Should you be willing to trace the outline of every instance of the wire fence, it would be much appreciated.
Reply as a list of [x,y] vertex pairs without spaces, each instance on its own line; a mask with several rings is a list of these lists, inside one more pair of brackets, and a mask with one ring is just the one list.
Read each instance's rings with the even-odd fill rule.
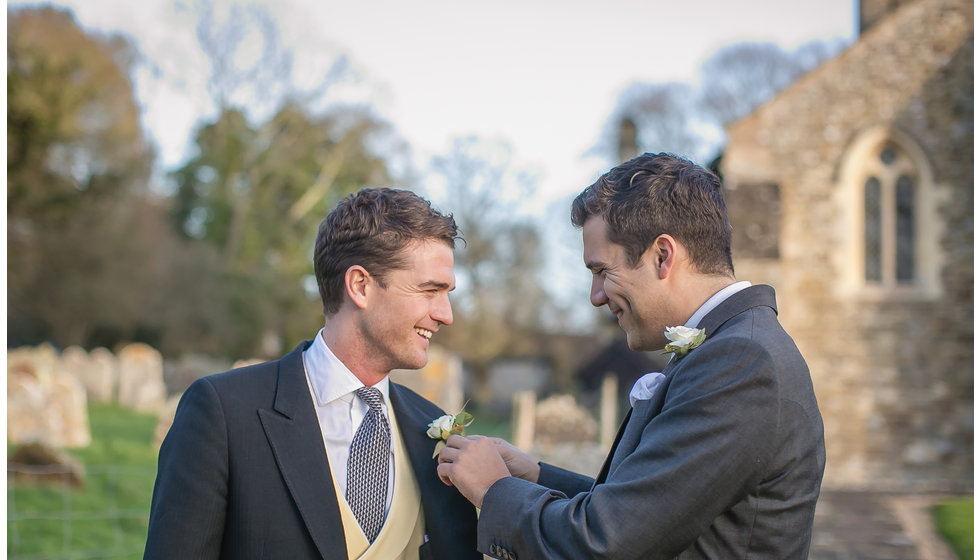
[[89,466],[81,474],[68,467],[8,464],[7,507],[7,559],[15,560],[138,559],[142,557],[148,523],[149,507],[156,470],[151,467],[113,466]]

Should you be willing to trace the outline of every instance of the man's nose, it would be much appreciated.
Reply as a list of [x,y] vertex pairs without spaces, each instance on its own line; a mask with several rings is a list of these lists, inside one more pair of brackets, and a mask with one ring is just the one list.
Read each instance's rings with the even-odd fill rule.
[[434,307],[431,315],[434,320],[442,324],[447,325],[452,324],[453,320],[451,305],[448,294],[446,294],[438,299],[438,301]]
[[591,289],[590,300],[593,306],[600,307],[608,303],[608,299],[604,290],[602,279],[597,276],[593,278]]

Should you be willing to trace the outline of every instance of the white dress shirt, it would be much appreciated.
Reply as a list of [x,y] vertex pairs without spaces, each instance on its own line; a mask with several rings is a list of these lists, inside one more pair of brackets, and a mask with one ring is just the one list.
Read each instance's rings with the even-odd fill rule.
[[[364,384],[337,358],[324,341],[321,328],[310,347],[303,352],[303,361],[312,398],[330,467],[340,489],[345,495],[347,487],[347,464],[352,440],[369,408],[354,392]],[[394,454],[392,449],[389,461],[389,478],[385,510],[386,516],[391,504],[395,480]],[[389,380],[386,375],[375,387],[381,392],[384,403],[383,412],[388,419]],[[392,432],[392,438],[398,436]]]
[[[702,319],[711,311],[732,295],[752,285],[747,281],[740,281],[729,285],[712,295],[705,303],[700,306],[683,326],[695,329]],[[656,372],[646,374],[636,381],[629,394],[630,407],[635,406],[637,401],[650,399],[665,377],[663,373]],[[674,358],[672,353],[670,360]]]

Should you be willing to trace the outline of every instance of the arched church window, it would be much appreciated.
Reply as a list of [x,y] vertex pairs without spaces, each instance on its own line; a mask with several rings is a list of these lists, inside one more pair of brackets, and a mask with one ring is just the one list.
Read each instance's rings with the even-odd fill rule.
[[916,213],[916,171],[913,163],[900,147],[890,142],[884,142],[873,159],[868,159],[865,171],[863,204],[864,230],[864,279],[867,284],[890,286],[915,283],[916,275],[915,225]]

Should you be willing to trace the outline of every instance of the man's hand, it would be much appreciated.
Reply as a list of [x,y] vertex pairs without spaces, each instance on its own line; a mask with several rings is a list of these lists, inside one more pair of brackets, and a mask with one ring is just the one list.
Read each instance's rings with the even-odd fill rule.
[[537,483],[540,473],[540,466],[537,461],[505,440],[493,437],[495,438],[489,438],[504,461],[511,476],[518,477],[533,483]]
[[508,468],[491,439],[480,436],[465,437],[453,434],[447,439],[446,446],[439,453],[437,471],[444,484],[456,486],[460,493],[478,508],[482,507],[483,498],[488,490],[496,481],[509,476]]

